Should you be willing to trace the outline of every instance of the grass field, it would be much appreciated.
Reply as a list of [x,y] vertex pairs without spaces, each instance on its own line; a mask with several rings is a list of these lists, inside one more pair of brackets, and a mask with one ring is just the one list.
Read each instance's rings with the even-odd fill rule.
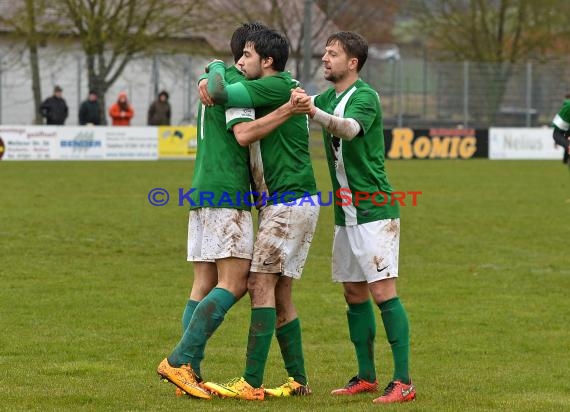
[[[570,333],[566,322],[570,313],[570,256],[569,252],[570,174],[559,162],[473,160],[469,161],[390,161],[388,167],[392,183],[400,191],[422,190],[417,207],[403,207],[399,291],[409,313],[412,335],[411,373],[419,392],[416,403],[385,407],[371,404],[372,395],[333,399],[328,391],[345,383],[357,370],[349,338],[341,287],[330,282],[332,209],[324,206],[303,278],[296,286],[296,301],[303,325],[306,362],[314,395],[306,398],[271,399],[262,403],[216,399],[208,401],[175,398],[173,386],[160,382],[155,372],[158,362],[170,352],[180,336],[180,318],[192,276],[191,265],[185,262],[187,207],[177,207],[174,201],[163,207],[152,207],[147,200],[148,191],[161,186],[175,195],[177,188],[190,188],[192,162],[0,162],[0,410],[213,411],[287,410],[336,411],[381,409],[389,411],[570,411]],[[246,297],[233,308],[207,348],[203,371],[208,380],[225,380],[242,374],[250,306]],[[382,326],[378,322],[377,369],[382,386],[391,378],[391,357]],[[266,386],[282,383],[286,375],[274,340],[265,377]],[[331,190],[323,159],[314,160],[320,190]]]

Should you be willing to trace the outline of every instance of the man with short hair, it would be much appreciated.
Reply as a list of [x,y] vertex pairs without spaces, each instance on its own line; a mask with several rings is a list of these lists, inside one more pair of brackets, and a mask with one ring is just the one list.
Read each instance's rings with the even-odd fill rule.
[[[400,213],[398,202],[384,202],[381,194],[374,200],[372,195],[368,199],[346,202],[334,202],[335,230],[333,246],[333,280],[342,283],[348,308],[347,314],[350,338],[355,348],[359,371],[344,387],[332,391],[332,395],[351,395],[378,390],[374,360],[375,318],[370,295],[380,311],[388,341],[391,346],[394,363],[394,374],[383,395],[375,399],[374,403],[406,402],[415,399],[416,392],[409,375],[409,324],[406,312],[396,292],[400,231]],[[379,192],[389,196],[393,189],[388,180],[385,168],[383,125],[380,99],[376,91],[358,77],[367,58],[369,46],[363,37],[353,32],[338,32],[328,37],[323,58],[324,77],[334,85],[313,99],[293,92],[292,103],[305,104],[305,112],[323,127],[323,135],[331,179],[335,193],[343,192],[343,199],[347,194],[362,193],[373,194]]]
[[[250,185],[248,162],[248,149],[239,145],[235,140],[232,133],[226,129],[224,106],[208,106],[201,104],[198,111],[197,153],[192,184],[193,191],[190,195],[192,202],[189,214],[188,235],[188,261],[194,262],[194,278],[191,292],[182,317],[183,336],[170,355],[161,362],[157,370],[158,374],[173,383],[181,390],[194,397],[209,399],[211,395],[202,387],[201,366],[207,341],[223,321],[226,313],[245,293],[253,249],[254,236],[250,202],[236,201],[235,195],[249,193]],[[235,63],[239,60],[243,52],[246,38],[250,33],[266,28],[258,23],[247,23],[238,28],[233,34],[230,44]],[[243,75],[234,64],[225,71],[225,81],[231,84],[243,79]],[[205,193],[214,195],[208,204],[201,204],[201,196]],[[226,196],[234,200],[228,201]]]
[[65,121],[68,116],[68,107],[65,101],[62,96],[62,88],[59,86],[55,86],[53,95],[45,100],[40,107],[40,111],[42,116],[46,118],[46,125],[64,125]]
[[88,99],[82,102],[79,111],[79,125],[100,125],[100,108],[97,94],[95,90],[90,90],[89,92]]
[[[240,107],[255,107],[255,116],[261,118],[290,100],[290,90],[298,85],[285,70],[290,45],[282,35],[272,30],[263,30],[252,34],[248,37],[242,58],[237,62],[247,79],[256,79],[226,86],[223,81],[223,63],[215,62],[209,66],[208,90],[216,103],[226,103],[229,108],[226,115],[228,128],[232,129],[237,140],[243,146],[250,145],[251,170],[259,207],[259,228],[255,243],[248,285],[252,308],[244,375],[223,385],[207,381],[204,386],[222,396],[253,400],[263,400],[265,395],[275,396],[310,395],[302,348],[300,323],[292,299],[293,280],[300,278],[316,226],[319,210],[316,185],[309,154],[309,136],[308,123],[305,115],[295,115],[266,135],[248,125],[254,120],[250,113]],[[274,330],[289,374],[289,380],[279,387],[264,390],[262,386],[265,367]]]

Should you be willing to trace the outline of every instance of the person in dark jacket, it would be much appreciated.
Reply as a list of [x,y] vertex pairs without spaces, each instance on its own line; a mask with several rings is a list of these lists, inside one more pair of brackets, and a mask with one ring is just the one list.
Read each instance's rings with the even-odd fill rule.
[[46,123],[49,125],[63,125],[65,121],[68,116],[68,107],[65,101],[62,97],[62,88],[59,86],[55,86],[53,96],[49,97],[41,104],[40,109],[42,116],[46,118]]
[[98,100],[98,96],[94,90],[90,90],[89,93],[88,99],[82,102],[79,111],[79,125],[101,125],[100,116],[100,108]]
[[169,94],[165,91],[161,91],[157,98],[150,106],[148,111],[147,124],[151,126],[164,125],[171,125],[171,107],[169,101]]

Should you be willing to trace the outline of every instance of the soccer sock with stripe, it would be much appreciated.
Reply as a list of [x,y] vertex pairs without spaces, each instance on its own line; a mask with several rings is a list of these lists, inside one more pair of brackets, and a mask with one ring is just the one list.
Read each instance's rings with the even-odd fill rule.
[[272,307],[252,308],[246,358],[246,366],[243,378],[253,387],[258,388],[262,386],[264,371],[276,323],[276,309]]
[[181,339],[168,359],[170,365],[176,367],[189,363],[196,374],[200,377],[200,363],[204,356],[204,349],[208,340],[221,324],[228,310],[233,306],[236,301],[235,297],[232,293],[225,289],[219,288],[214,288],[196,307],[193,315],[188,326]]
[[410,384],[409,369],[409,350],[410,346],[409,323],[405,309],[400,301],[399,297],[395,297],[379,304],[381,315],[386,333],[387,339],[391,346],[394,363],[394,371],[393,380],[399,380],[407,384]]
[[300,320],[297,318],[292,321],[276,329],[276,337],[278,341],[285,366],[289,376],[294,378],[296,382],[306,386],[307,382],[307,377],[305,369],[301,333]]
[[348,320],[350,338],[355,347],[358,365],[358,377],[369,382],[374,382],[376,378],[374,358],[374,343],[376,331],[376,326],[373,307],[370,300],[359,304],[348,304],[347,316]]
[[184,334],[185,331],[189,324],[193,314],[196,307],[200,302],[195,300],[189,299],[186,304],[183,314],[182,319],[182,333]]

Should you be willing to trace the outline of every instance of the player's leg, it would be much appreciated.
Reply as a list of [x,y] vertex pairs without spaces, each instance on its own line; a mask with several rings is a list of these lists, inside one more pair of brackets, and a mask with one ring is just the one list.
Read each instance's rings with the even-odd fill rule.
[[382,396],[374,400],[375,403],[384,403],[403,402],[415,399],[415,389],[411,381],[409,373],[409,351],[410,347],[409,330],[409,324],[406,311],[399,298],[396,291],[396,278],[391,279],[379,280],[369,285],[373,297],[380,310],[386,336],[391,348],[394,365],[394,370],[392,380],[385,389]]
[[251,299],[252,309],[246,356],[246,365],[244,375],[245,380],[254,388],[260,388],[262,385],[266,361],[276,324],[275,296],[274,291],[280,275],[273,273],[269,273],[251,272],[248,282],[248,289]]
[[301,326],[292,298],[293,280],[301,277],[308,254],[318,219],[319,209],[317,198],[313,197],[310,201],[294,207],[281,206],[280,221],[286,233],[282,249],[282,266],[283,274],[280,278],[275,291],[277,314],[277,324],[276,335],[288,375],[287,381],[279,387],[266,389],[266,393],[273,396],[309,395],[311,391],[307,384],[307,374],[305,368],[302,341]]
[[216,285],[218,281],[218,271],[215,263],[211,262],[194,262],[194,277],[190,295],[182,315],[182,333],[184,333],[189,324],[196,307],[200,302]]
[[[203,213],[203,209],[196,209],[189,212],[187,255],[187,260],[195,263],[195,269],[193,285],[189,301],[183,314],[183,332],[182,336],[186,335],[187,328],[200,301],[210,291],[217,280],[217,270],[213,259],[208,259],[202,254],[204,237],[205,233]],[[159,365],[156,372],[165,379],[171,382],[177,386],[177,395],[183,395],[184,393],[203,398],[210,398],[209,394],[201,388],[196,375],[189,366],[179,363],[175,360],[171,360],[172,364],[165,358]]]
[[278,387],[265,389],[265,393],[272,396],[310,395],[311,391],[307,384],[307,375],[305,370],[304,357],[302,345],[301,323],[297,316],[297,312],[292,300],[293,279],[289,277],[281,276],[277,284],[275,293],[277,318],[276,329],[276,337],[278,341],[284,364],[288,374],[288,378],[286,382]]
[[201,377],[201,362],[204,357],[205,344],[222,323],[226,314],[235,303],[245,294],[250,264],[250,259],[234,258],[224,258],[216,261],[219,283],[198,303],[186,332],[168,360],[173,364],[189,364],[197,375]]
[[262,385],[264,370],[276,322],[275,295],[275,289],[281,270],[281,246],[283,242],[283,237],[274,235],[278,226],[276,208],[268,205],[259,212],[259,228],[255,242],[251,267],[247,285],[252,307],[246,354],[246,365],[243,377],[221,384],[206,381],[205,386],[213,392],[226,397],[234,397],[253,400],[261,400],[265,397]]
[[[275,290],[280,274],[293,278],[300,277],[318,217],[318,207],[312,206],[312,210],[301,212],[303,208],[278,205],[270,205],[261,210],[259,218],[259,229],[255,243],[250,276],[248,280],[248,289],[252,303],[252,309],[247,351],[247,361],[243,378],[222,385],[207,383],[209,389],[222,395],[252,399],[262,399],[256,391],[261,389],[265,366],[272,338],[276,325],[276,301]],[[289,323],[297,317],[293,305],[284,308],[281,324]],[[287,281],[282,281],[283,290],[281,298],[290,300],[290,290],[285,287],[292,285]],[[291,246],[290,239],[297,239],[298,246]],[[304,216],[309,216],[308,221]]]
[[[191,291],[182,315],[182,336],[187,328],[193,315],[195,309],[202,299],[216,286],[218,277],[216,264],[212,262],[194,262],[194,277]],[[176,396],[183,396],[187,394],[176,386]]]
[[372,392],[377,390],[378,385],[376,380],[374,356],[374,345],[376,330],[376,326],[373,308],[370,300],[368,287],[365,276],[359,263],[359,256],[356,255],[352,239],[349,235],[351,228],[336,226],[333,244],[333,281],[343,283],[344,296],[348,306],[347,317],[350,339],[354,346],[358,367],[358,372],[344,387],[332,391],[332,395],[352,395],[364,392]]
[[[253,232],[250,213],[245,211],[230,209],[201,208],[195,211],[198,219],[190,218],[189,233],[189,240],[193,237],[200,235],[201,240],[198,245],[189,241],[189,260],[215,261],[231,257],[237,259],[239,269],[242,273],[241,277],[245,277],[253,245]],[[212,323],[212,317],[208,310],[214,302],[224,314],[235,301],[235,297],[225,290],[214,289],[204,297],[195,309],[189,324],[180,341],[168,358],[160,364],[158,373],[192,395],[198,396],[191,392],[196,387],[203,390],[200,384],[200,362],[203,357],[203,348],[210,335],[209,330],[217,328],[223,317],[215,317]],[[192,225],[197,220],[200,224]],[[191,390],[187,391],[185,385]]]
[[233,209],[202,208],[200,213],[203,231],[200,255],[204,259],[215,259],[218,277],[218,286],[210,291],[195,308],[192,318],[182,338],[168,358],[169,363],[173,366],[189,364],[197,375],[200,376],[200,364],[202,359],[206,342],[221,323],[227,311],[244,294],[253,246],[253,230],[250,212]]
[[[251,400],[264,400],[264,391],[262,384],[265,366],[276,323],[275,296],[274,291],[279,277],[279,273],[270,273],[250,272],[248,280],[248,291],[250,295],[252,307],[246,354],[246,365],[243,377],[230,380],[229,382],[221,384],[213,382],[205,382],[204,386],[209,390],[222,396]],[[254,250],[254,261],[257,255]]]
[[370,255],[375,257],[373,267],[364,269],[367,274],[368,284],[372,298],[381,311],[381,315],[387,339],[391,347],[394,364],[393,378],[386,388],[382,396],[374,400],[375,403],[403,402],[415,399],[415,389],[411,382],[409,374],[409,351],[410,345],[408,316],[397,294],[396,281],[398,274],[398,264],[400,229],[399,219],[387,219],[358,226],[358,235],[363,243],[378,245],[377,249],[369,251]]

